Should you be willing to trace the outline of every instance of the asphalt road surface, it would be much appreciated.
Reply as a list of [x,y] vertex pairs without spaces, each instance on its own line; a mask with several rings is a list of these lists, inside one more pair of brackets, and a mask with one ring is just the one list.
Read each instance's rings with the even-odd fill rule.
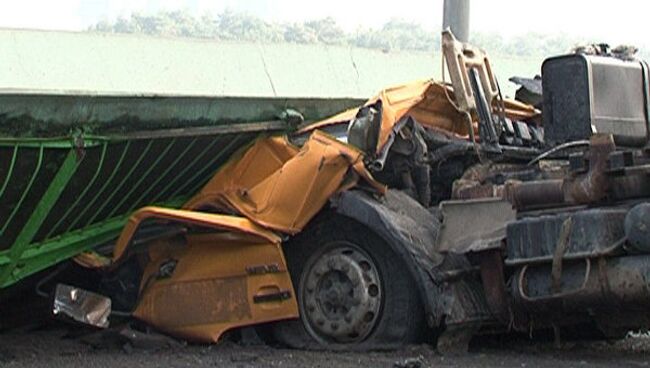
[[441,356],[429,345],[412,346],[399,351],[362,353],[318,352],[290,350],[258,344],[249,346],[239,343],[227,342],[214,345],[190,345],[162,337],[127,340],[99,334],[82,335],[71,333],[69,329],[59,327],[44,329],[26,329],[0,333],[0,367],[77,367],[81,368],[110,367],[268,367],[360,367],[367,368],[384,367],[388,368],[459,367],[540,367],[545,368],[578,367],[645,367],[650,364],[650,336],[632,337],[613,343],[609,342],[565,343],[559,348],[549,343],[533,343],[529,341],[495,338],[473,343],[468,353],[455,356]]

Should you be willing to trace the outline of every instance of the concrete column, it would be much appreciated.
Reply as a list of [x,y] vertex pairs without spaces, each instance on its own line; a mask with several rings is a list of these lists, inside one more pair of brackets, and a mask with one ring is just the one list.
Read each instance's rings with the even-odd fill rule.
[[449,27],[457,39],[462,42],[468,42],[470,29],[469,27],[470,23],[470,0],[444,0],[443,21],[443,30]]

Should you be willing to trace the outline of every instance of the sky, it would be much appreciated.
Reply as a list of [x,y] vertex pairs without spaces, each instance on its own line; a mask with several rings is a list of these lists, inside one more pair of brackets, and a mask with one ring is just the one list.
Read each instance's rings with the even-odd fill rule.
[[[195,15],[216,14],[227,9],[253,14],[269,21],[299,21],[332,16],[347,30],[353,30],[359,27],[377,28],[391,18],[398,18],[419,23],[436,32],[440,26],[442,15],[442,0],[332,0],[320,1],[298,0],[0,0],[0,27],[64,30],[83,30],[101,20],[111,20],[137,12],[146,14],[166,10],[187,10]],[[471,0],[471,30],[497,33],[507,38],[530,31],[544,33],[564,33],[614,44],[647,44],[648,24],[647,17],[650,12],[650,0],[537,0]]]

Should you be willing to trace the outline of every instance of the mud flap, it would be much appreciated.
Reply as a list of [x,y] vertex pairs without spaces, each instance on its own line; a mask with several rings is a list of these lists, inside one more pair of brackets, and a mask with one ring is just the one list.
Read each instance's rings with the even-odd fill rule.
[[243,218],[187,211],[150,207],[137,212],[126,227],[116,247],[115,261],[119,261],[128,250],[130,241],[141,223],[145,221],[163,221],[187,226],[189,233],[173,238],[161,239],[154,242],[148,248],[149,260],[142,279],[139,301],[134,313],[135,317],[167,333],[193,341],[202,342],[216,342],[227,330],[243,326],[299,317],[294,292],[280,245],[280,238]]

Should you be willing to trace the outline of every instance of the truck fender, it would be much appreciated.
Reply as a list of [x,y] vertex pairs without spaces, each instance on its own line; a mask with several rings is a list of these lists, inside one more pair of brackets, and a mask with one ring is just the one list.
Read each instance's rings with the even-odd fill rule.
[[331,198],[332,207],[336,213],[353,219],[363,224],[387,241],[393,250],[404,262],[411,276],[418,288],[419,294],[424,305],[428,326],[434,328],[439,326],[446,307],[438,292],[442,286],[436,285],[434,275],[435,269],[443,263],[444,257],[435,251],[435,246],[440,227],[440,219],[406,194],[397,190],[390,190],[381,198],[377,198],[361,190],[350,190],[338,194]]

